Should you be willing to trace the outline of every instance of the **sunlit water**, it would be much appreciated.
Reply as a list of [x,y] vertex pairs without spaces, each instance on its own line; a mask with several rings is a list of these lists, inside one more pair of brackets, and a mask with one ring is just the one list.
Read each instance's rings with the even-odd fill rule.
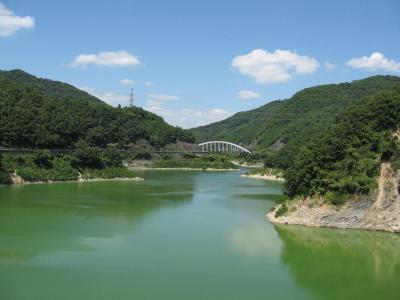
[[400,236],[386,233],[307,228],[294,226],[273,226],[264,216],[282,192],[281,186],[276,183],[239,177],[237,172],[145,171],[139,175],[145,178],[145,182],[117,182],[73,183],[4,187],[0,187],[0,300],[123,299],[151,300],[244,299],[400,299]]

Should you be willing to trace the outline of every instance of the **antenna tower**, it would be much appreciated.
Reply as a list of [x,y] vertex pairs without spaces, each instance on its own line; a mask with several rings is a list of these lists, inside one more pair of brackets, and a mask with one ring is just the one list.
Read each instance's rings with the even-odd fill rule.
[[130,106],[130,107],[134,107],[134,98],[133,89],[131,89],[130,98],[130,104],[129,102]]

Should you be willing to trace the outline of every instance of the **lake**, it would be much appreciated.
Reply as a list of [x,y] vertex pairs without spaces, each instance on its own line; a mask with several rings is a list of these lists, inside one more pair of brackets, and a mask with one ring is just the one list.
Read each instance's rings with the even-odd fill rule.
[[265,217],[276,199],[282,197],[283,188],[279,183],[240,177],[241,172],[138,171],[144,182],[104,182],[48,184],[0,187],[0,300],[127,299],[171,300],[298,299],[400,299],[400,236],[388,233],[272,225]]

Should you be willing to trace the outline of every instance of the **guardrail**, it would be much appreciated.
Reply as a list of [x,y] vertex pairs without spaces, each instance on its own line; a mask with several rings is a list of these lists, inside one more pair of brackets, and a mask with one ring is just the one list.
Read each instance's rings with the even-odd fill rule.
[[[58,153],[62,154],[67,153],[72,153],[77,149],[49,149],[27,148],[0,148],[0,153],[22,153],[20,154],[29,153],[34,153],[40,151],[49,151],[53,153]],[[145,149],[139,150],[121,149],[117,149],[117,151],[125,153],[127,152],[134,151],[132,152],[146,151],[150,153],[160,154],[163,153],[179,154],[188,153],[201,154],[208,153],[205,151],[193,151],[177,150],[173,151],[167,150],[149,150]],[[100,151],[104,151],[107,149],[103,148],[100,148]]]

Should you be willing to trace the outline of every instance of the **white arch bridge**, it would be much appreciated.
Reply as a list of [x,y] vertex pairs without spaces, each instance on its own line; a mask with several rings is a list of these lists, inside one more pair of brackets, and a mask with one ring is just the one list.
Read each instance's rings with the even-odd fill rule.
[[224,141],[207,141],[209,142],[205,142],[198,145],[201,149],[202,152],[214,152],[233,153],[246,153],[251,154],[251,152],[245,148],[239,145],[232,143]]

